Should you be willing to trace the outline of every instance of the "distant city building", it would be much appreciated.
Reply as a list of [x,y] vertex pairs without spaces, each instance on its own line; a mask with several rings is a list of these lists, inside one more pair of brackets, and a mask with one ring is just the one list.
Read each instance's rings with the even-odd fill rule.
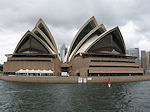
[[127,56],[131,56],[138,57],[136,59],[136,63],[140,64],[138,63],[140,63],[139,58],[139,48],[131,48],[126,50],[126,54]]
[[146,60],[146,72],[149,73],[150,73],[150,52],[147,52],[146,56],[145,60],[146,58],[145,62]]
[[146,70],[146,55],[147,57],[146,51],[142,50],[141,53],[141,67],[145,69],[143,70]]
[[60,49],[60,53],[61,61],[63,61],[65,56],[67,53],[67,49],[65,44],[63,44]]

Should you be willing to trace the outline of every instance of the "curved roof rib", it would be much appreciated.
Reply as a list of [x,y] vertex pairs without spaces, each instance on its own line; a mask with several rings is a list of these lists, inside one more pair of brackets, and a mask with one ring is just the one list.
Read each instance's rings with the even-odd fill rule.
[[72,42],[67,55],[67,59],[68,59],[70,55],[80,41],[93,29],[97,26],[98,26],[96,19],[94,17],[94,16],[90,18],[79,30],[75,36]]
[[56,50],[58,54],[58,52],[57,47],[53,37],[50,31],[42,19],[40,18],[35,27],[39,28],[47,37],[54,47],[55,48],[55,52]]
[[[119,47],[121,50],[122,54],[125,54],[126,53],[126,49],[124,41],[120,31],[118,27],[116,27],[110,30],[105,32],[99,36],[94,35],[93,38],[92,38],[89,40],[84,44],[82,46],[75,55],[77,55],[79,53],[85,53],[89,51],[93,46],[97,44],[97,42],[101,40],[107,36],[107,35],[112,34],[113,35],[115,39],[117,39],[119,43]],[[112,47],[111,45],[110,47]]]
[[[30,53],[30,51],[35,51],[31,53],[40,53],[38,52],[42,53],[51,54],[55,54],[51,48],[41,39],[37,36],[31,32],[29,31],[27,31],[23,37],[21,39],[15,49],[14,54],[19,53]],[[37,46],[38,44],[38,48]]]
[[32,31],[32,32],[44,41],[54,52],[58,54],[58,52],[54,47],[46,35],[37,27],[35,27]]
[[89,39],[93,37],[93,35],[97,35],[98,36],[105,32],[106,30],[104,25],[102,24],[96,27],[87,34],[78,44],[71,54],[70,53],[69,60],[71,60],[71,59],[75,54],[82,46],[85,42],[86,44],[86,41],[91,40]]

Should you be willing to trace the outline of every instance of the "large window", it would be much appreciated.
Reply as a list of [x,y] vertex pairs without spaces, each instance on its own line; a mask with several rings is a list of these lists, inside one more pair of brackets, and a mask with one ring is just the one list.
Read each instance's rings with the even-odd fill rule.
[[22,42],[16,52],[17,53],[21,53],[28,54],[33,53],[31,54],[38,53],[45,54],[49,54],[49,52],[45,47],[44,45],[31,35],[27,35],[27,36]]
[[35,34],[39,37],[51,48],[49,44],[48,43],[44,38],[39,32],[35,32]]
[[140,68],[137,66],[102,66],[104,65],[99,66],[95,65],[97,66],[93,65],[88,66],[91,67],[106,67],[117,68],[115,67],[122,68]]
[[47,36],[53,45],[54,45],[54,44],[51,39],[48,33],[42,24],[41,24],[38,26],[41,31]]
[[89,53],[93,53],[106,54],[114,54],[112,55],[124,54],[123,51],[122,46],[120,44],[119,39],[118,41],[117,37],[115,37],[113,33],[111,34],[110,34],[104,37],[94,44],[88,51]]
[[91,60],[91,62],[113,62],[117,63],[115,62],[122,63],[136,63],[132,61],[122,61],[110,60]]
[[15,61],[34,61],[47,62],[51,62],[51,60],[8,60],[8,62]]
[[133,76],[144,75],[140,73],[89,73],[89,76],[110,76],[108,75],[113,76]]
[[76,39],[72,47],[71,52],[74,50],[78,43],[82,40],[84,36],[90,32],[93,28],[89,23],[87,26],[86,24],[86,26],[80,33]]

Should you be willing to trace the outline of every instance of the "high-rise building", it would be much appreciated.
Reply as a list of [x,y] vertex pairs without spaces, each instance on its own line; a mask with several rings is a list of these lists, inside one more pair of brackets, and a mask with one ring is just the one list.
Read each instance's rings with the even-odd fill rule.
[[131,48],[126,50],[126,54],[127,56],[131,56],[138,57],[136,59],[136,63],[140,64],[138,63],[140,63],[139,58],[139,48]]
[[146,69],[146,51],[142,50],[141,53],[141,66],[145,71]]
[[146,72],[149,73],[150,73],[150,52],[147,52],[146,57]]
[[63,44],[60,49],[60,53],[61,61],[63,61],[65,56],[67,52],[67,49],[65,44]]

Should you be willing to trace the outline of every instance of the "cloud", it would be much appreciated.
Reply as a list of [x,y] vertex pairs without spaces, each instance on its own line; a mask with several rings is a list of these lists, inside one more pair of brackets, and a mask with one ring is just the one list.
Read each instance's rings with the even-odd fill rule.
[[3,63],[4,55],[8,53],[13,53],[16,45],[21,38],[27,30],[32,30],[39,18],[43,19],[50,29],[56,41],[58,48],[64,43],[70,45],[75,33],[91,16],[95,16],[99,24],[104,24],[108,30],[116,26],[120,26],[127,48],[132,47],[139,47],[146,50],[150,49],[148,44],[150,41],[149,36],[150,38],[150,30],[149,32],[150,27],[149,22],[150,24],[150,12],[149,14],[150,6],[149,8],[150,1],[148,0],[143,1],[141,0],[102,0],[62,0],[64,1],[56,0],[27,0],[23,1],[19,0],[1,0],[0,3],[0,49],[4,49],[0,51],[1,59],[0,63]]
[[2,62],[6,61],[5,53],[6,54],[12,54],[16,46],[20,39],[21,35],[20,33],[16,33],[10,30],[2,29],[0,31],[0,63],[4,63]]
[[[73,38],[74,37],[76,33],[75,34],[76,30],[74,29],[72,29],[68,30],[70,29],[66,29],[59,27],[52,27],[51,29],[52,35],[53,35],[57,45],[58,48],[60,48],[63,43],[67,45],[68,46],[70,46],[71,42],[72,42]],[[54,37],[59,37],[57,38]]]
[[127,48],[134,48],[132,47],[136,48],[140,48],[142,50],[149,50],[150,48],[150,44],[149,44],[150,42],[148,37],[147,39],[147,35],[150,35],[150,33],[144,33],[144,34],[140,32],[136,32],[139,31],[140,28],[137,26],[131,21],[129,22],[124,26],[123,26],[120,28],[126,44]]

